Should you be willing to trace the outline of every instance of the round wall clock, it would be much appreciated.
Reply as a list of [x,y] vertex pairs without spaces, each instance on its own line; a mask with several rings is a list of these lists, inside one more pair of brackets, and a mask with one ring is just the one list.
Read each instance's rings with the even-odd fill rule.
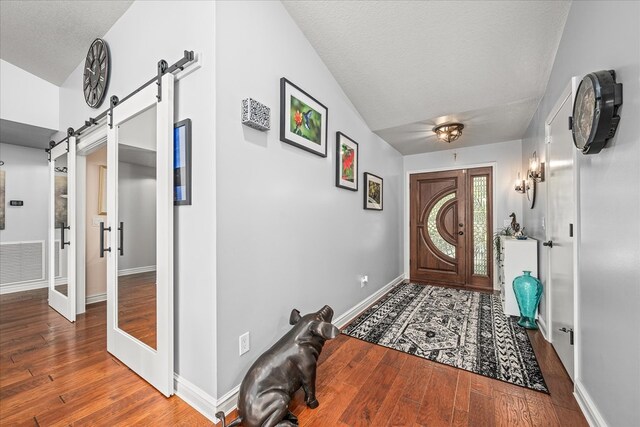
[[617,113],[619,107],[622,103],[622,84],[615,81],[615,70],[604,70],[587,74],[579,85],[574,103],[573,112],[572,132],[575,146],[585,154],[594,154],[600,152],[608,140],[614,136],[620,119]]
[[83,90],[84,98],[88,106],[95,108],[99,107],[106,95],[110,71],[110,62],[108,46],[102,39],[97,38],[92,43],[86,56],[85,67],[83,74]]

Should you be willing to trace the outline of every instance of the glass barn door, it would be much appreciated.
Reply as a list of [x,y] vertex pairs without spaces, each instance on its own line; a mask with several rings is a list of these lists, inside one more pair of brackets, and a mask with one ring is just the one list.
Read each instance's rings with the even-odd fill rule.
[[102,249],[107,257],[107,350],[166,396],[173,395],[173,163],[173,75],[169,73],[162,77],[161,96],[158,101],[158,86],[154,84],[148,86],[112,110],[112,128],[108,129],[107,188],[108,223],[104,231],[104,241],[107,246]]
[[76,317],[76,303],[75,268],[76,246],[75,237],[76,233],[75,200],[76,137],[70,137],[67,142],[59,144],[51,149],[50,156],[49,236],[48,243],[48,300],[51,307],[73,323]]

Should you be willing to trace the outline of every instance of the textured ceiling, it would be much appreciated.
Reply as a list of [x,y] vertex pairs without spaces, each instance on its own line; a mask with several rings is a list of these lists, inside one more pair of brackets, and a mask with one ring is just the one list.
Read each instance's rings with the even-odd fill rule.
[[0,5],[0,58],[52,83],[60,86],[85,56],[92,41],[97,37],[102,37],[130,6],[133,1],[100,1],[96,0],[86,1],[21,1],[1,0]]
[[[571,2],[561,1],[382,1],[368,2],[346,1],[283,1],[285,6],[372,130],[404,154],[408,154],[518,139],[523,135],[544,92]],[[431,128],[435,125],[450,121],[460,121],[466,125],[462,137],[452,144],[436,143]]]

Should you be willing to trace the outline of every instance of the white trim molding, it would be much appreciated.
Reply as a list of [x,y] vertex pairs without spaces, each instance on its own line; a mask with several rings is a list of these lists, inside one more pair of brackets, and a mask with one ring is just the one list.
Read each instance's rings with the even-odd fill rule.
[[174,372],[174,384],[175,394],[196,410],[213,422],[220,421],[214,416],[217,412],[222,411],[227,415],[233,411],[236,407],[238,394],[240,385],[236,386],[219,399],[215,398],[194,384]]
[[86,305],[92,304],[104,301],[106,301],[107,297],[106,291],[105,293],[102,293],[89,296],[86,297]]
[[537,319],[538,324],[539,328],[540,331],[547,342],[552,342],[550,341],[550,337],[548,334],[548,329],[545,321],[544,320],[544,316],[539,316]]
[[351,308],[341,315],[334,319],[333,324],[340,329],[347,325],[348,323],[360,314],[373,303],[392,288],[405,280],[405,274],[401,274],[390,282]]
[[123,269],[118,271],[118,276],[124,276],[143,273],[149,272],[156,271],[156,267],[157,266],[153,265],[152,266],[134,267],[136,268]]
[[39,289],[44,288],[48,288],[48,280],[43,281],[27,282],[22,282],[13,284],[9,284],[0,286],[0,295],[31,290]]
[[574,395],[578,404],[582,411],[588,423],[592,427],[608,427],[607,424],[588,393],[587,393],[586,389],[579,379],[576,379],[574,390]]

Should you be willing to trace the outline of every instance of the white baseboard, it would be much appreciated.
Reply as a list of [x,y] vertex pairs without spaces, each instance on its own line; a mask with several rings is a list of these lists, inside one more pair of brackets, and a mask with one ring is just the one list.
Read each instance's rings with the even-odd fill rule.
[[582,411],[588,423],[592,427],[607,427],[607,425],[584,386],[579,379],[576,379],[574,386],[574,395],[578,404]]
[[118,271],[118,276],[123,276],[135,274],[144,273],[154,271],[156,271],[156,267],[157,266],[153,265],[151,266],[147,266],[125,269]]
[[99,294],[93,295],[86,297],[86,303],[87,305],[96,303],[104,301],[106,301],[107,297],[107,293],[103,293]]
[[[4,285],[0,286],[0,295],[31,290],[45,288],[49,286],[48,280],[41,280],[43,281],[38,281],[18,283]],[[55,285],[65,284],[67,281],[67,277],[59,277],[55,279]]]
[[549,338],[547,325],[546,324],[543,318],[543,316],[539,316],[537,319],[537,324],[538,322],[539,329],[541,332],[546,341],[551,342]]
[[48,287],[48,281],[44,280],[46,281],[41,281],[21,283],[12,284],[4,285],[0,286],[0,295],[37,289],[46,288]]
[[216,399],[194,384],[183,378],[179,375],[174,373],[174,384],[175,394],[214,423],[220,421],[214,416],[217,412],[222,411],[227,415],[234,410],[237,404],[237,396],[240,385],[235,387],[219,399]]
[[333,324],[340,329],[341,329],[362,312],[370,305],[396,285],[400,283],[405,279],[405,275],[403,274],[394,279],[383,287],[354,306],[343,314],[334,319]]

